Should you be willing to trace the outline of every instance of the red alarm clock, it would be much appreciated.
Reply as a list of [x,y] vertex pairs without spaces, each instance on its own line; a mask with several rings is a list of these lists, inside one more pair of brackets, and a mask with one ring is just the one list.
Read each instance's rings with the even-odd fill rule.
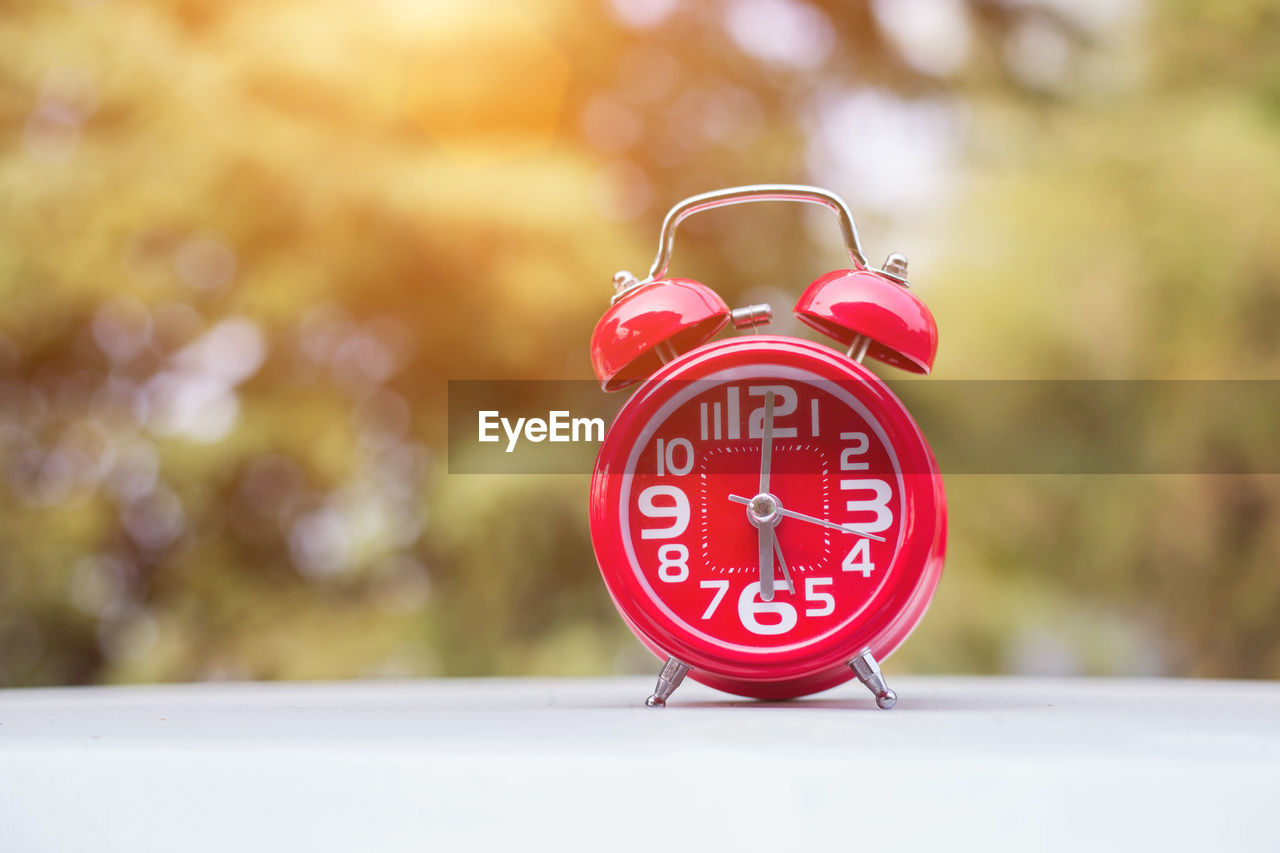
[[[885,709],[897,701],[878,667],[921,619],[940,578],[945,546],[945,499],[941,477],[924,436],[896,395],[860,362],[867,356],[912,372],[929,373],[937,348],[937,326],[928,308],[907,288],[905,257],[892,254],[880,270],[868,266],[849,210],[838,196],[813,186],[765,185],[731,188],[692,197],[671,208],[663,224],[658,256],[645,280],[619,272],[612,305],[593,332],[591,353],[594,369],[606,392],[640,383],[613,423],[600,449],[590,494],[590,526],[595,553],[607,588],[624,620],[647,647],[666,662],[647,704],[661,707],[685,676],[731,693],[765,699],[790,698],[830,688],[856,675]],[[758,200],[821,203],[837,215],[854,268],[825,274],[803,292],[795,316],[841,344],[841,351],[796,338],[755,334],[709,342],[726,325],[755,330],[773,317],[767,304],[732,311],[712,289],[696,281],[666,277],[677,225],[694,212]]]

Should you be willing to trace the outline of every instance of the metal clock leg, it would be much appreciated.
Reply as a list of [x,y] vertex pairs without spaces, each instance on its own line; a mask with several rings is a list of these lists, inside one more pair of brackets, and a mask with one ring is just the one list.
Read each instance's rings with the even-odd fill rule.
[[896,704],[897,698],[896,693],[888,687],[882,674],[880,667],[871,652],[869,648],[864,648],[862,652],[849,663],[860,682],[870,690],[876,698],[877,706],[882,709],[892,708]]
[[671,656],[667,661],[661,671],[654,692],[646,700],[645,704],[650,707],[665,707],[666,701],[681,683],[689,671],[689,667]]

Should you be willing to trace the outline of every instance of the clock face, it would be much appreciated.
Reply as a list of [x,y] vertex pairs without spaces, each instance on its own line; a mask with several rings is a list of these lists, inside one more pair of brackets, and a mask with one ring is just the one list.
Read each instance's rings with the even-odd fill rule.
[[[848,678],[847,661],[867,646],[881,659],[905,638],[924,612],[941,570],[946,510],[939,476],[925,440],[899,401],[875,375],[825,347],[793,339],[758,336],[709,345],[676,361],[646,382],[624,406],[602,446],[592,485],[591,520],[593,542],[608,589],[629,625],[655,653],[675,657],[693,668],[691,676],[723,689],[758,696],[802,695]],[[768,444],[769,482],[762,488],[760,473]],[[761,525],[771,528],[773,541],[762,543]]]
[[[705,642],[739,653],[760,654],[799,649],[840,632],[866,608],[889,575],[902,533],[904,483],[892,443],[873,413],[847,389],[806,371],[731,369],[699,381],[686,383],[650,417],[632,450],[616,507],[631,571],[660,611]],[[773,400],[767,491],[760,491],[770,394]],[[763,568],[760,557],[761,527],[772,527],[772,542]]]

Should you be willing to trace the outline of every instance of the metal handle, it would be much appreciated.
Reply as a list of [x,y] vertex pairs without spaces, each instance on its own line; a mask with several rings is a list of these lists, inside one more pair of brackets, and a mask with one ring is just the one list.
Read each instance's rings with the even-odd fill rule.
[[726,188],[690,197],[673,206],[665,217],[661,230],[659,250],[648,276],[648,280],[655,280],[666,276],[673,250],[675,231],[679,224],[693,214],[719,207],[752,202],[779,201],[819,204],[831,209],[837,216],[849,256],[858,268],[865,268],[867,264],[850,211],[840,197],[824,189],[807,185],[767,184]]

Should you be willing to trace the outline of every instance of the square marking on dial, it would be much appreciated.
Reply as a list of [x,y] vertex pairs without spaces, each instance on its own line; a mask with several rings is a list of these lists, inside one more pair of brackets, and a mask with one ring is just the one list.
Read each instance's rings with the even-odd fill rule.
[[[754,442],[726,444],[715,447],[700,457],[697,471],[700,550],[703,565],[707,571],[723,574],[749,574],[760,572],[755,560],[754,529],[745,515],[745,507],[727,502],[728,494],[755,496],[759,483],[758,464],[760,445]],[[771,488],[785,507],[829,519],[831,510],[829,464],[821,446],[801,441],[783,441],[773,445],[774,460],[785,460],[774,473]],[[809,546],[809,559],[788,561],[788,567],[798,573],[825,569],[832,557],[831,534],[829,528],[815,528],[806,534]],[[786,539],[798,536],[798,522],[785,518],[778,526],[789,535],[778,537],[785,554]],[[713,516],[723,518],[727,513],[741,519],[741,525],[712,523]],[[744,455],[740,466],[723,459],[709,460],[718,454]],[[821,558],[813,560],[814,546],[821,541]],[[721,473],[729,467],[742,469],[742,473]],[[820,484],[810,482],[815,474],[820,478]],[[726,530],[735,531],[728,542]]]

